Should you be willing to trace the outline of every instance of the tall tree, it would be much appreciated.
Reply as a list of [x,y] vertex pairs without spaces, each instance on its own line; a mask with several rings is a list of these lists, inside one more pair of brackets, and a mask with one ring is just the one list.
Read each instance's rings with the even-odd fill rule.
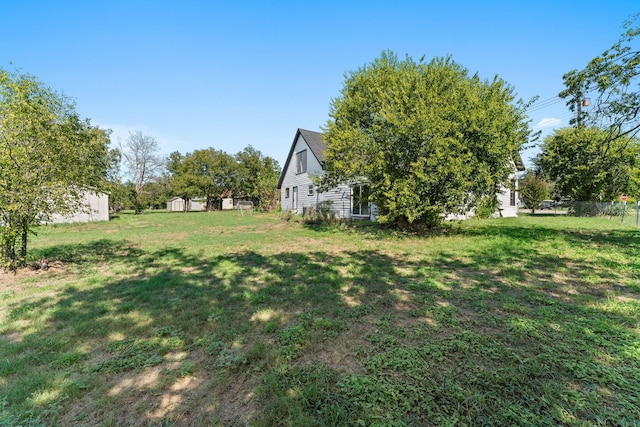
[[160,153],[160,149],[158,141],[154,137],[144,134],[140,131],[135,132],[130,132],[128,137],[121,149],[124,162],[133,181],[136,195],[135,206],[135,214],[143,213],[142,197],[143,186],[159,176],[163,169],[164,163]]
[[391,52],[383,52],[380,57],[347,76],[340,96],[333,101],[325,136],[327,147],[322,189],[344,182],[367,181],[371,189],[371,199],[379,207],[379,221],[395,223],[408,228],[437,226],[446,214],[459,212],[489,201],[497,203],[496,194],[500,186],[508,184],[508,177],[513,171],[513,159],[530,134],[522,107],[514,104],[512,89],[497,76],[491,81],[481,80],[477,75],[469,76],[467,70],[449,58],[437,58],[428,63],[413,61],[410,57],[400,60]]
[[1,218],[0,235],[1,245],[0,260],[5,267],[13,268],[26,264],[28,233],[43,220],[48,220],[54,213],[68,214],[82,210],[84,196],[88,190],[97,191],[104,187],[108,170],[116,154],[109,151],[109,132],[92,125],[89,120],[82,120],[75,111],[75,105],[70,99],[57,93],[33,76],[16,72],[11,73],[0,68],[0,214]]
[[280,173],[280,168],[278,162],[272,158],[263,156],[262,153],[251,146],[247,146],[243,151],[237,153],[235,157],[239,167],[238,180],[236,191],[242,197],[249,197],[257,208],[264,211],[273,209],[277,205],[279,193],[277,186]]
[[577,201],[612,201],[622,194],[638,190],[638,181],[640,177],[640,145],[637,138],[621,137],[612,140],[608,131],[593,127],[581,126],[577,128],[563,128],[546,137],[541,147],[541,152],[535,160],[537,167],[548,180],[555,182],[556,189],[562,195]]
[[206,207],[208,211],[218,208],[223,193],[236,188],[238,168],[236,161],[232,156],[223,151],[212,148],[196,150],[183,156],[173,152],[170,158],[170,167],[173,173],[173,184],[175,189],[185,200],[195,196],[206,198]]
[[169,155],[166,162],[168,171],[170,176],[170,185],[172,193],[182,199],[184,212],[189,211],[191,199],[200,195],[200,190],[198,187],[198,182],[197,171],[184,161],[187,157],[176,151]]
[[520,196],[527,208],[531,210],[532,213],[535,213],[535,210],[540,208],[544,200],[549,197],[549,184],[538,174],[531,170],[527,170],[524,176],[520,181],[519,190]]
[[[609,133],[604,143],[622,137],[636,135],[640,130],[640,60],[640,50],[637,43],[640,32],[640,14],[623,24],[624,31],[619,40],[603,53],[591,60],[583,70],[571,70],[563,76],[566,88],[559,95],[567,100],[567,104],[572,111],[576,112],[575,123],[607,129]],[[582,109],[584,97],[595,94],[588,109]]]

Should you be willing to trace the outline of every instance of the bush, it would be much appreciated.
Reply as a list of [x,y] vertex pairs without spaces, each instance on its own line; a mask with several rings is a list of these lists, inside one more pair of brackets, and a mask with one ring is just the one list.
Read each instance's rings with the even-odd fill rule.
[[333,208],[333,201],[323,201],[319,203],[317,208],[309,207],[303,209],[303,218],[306,223],[317,224],[323,224],[336,225],[341,223],[342,219],[338,216]]
[[498,209],[499,205],[498,201],[496,197],[486,197],[479,201],[475,211],[475,217],[480,218],[488,218],[492,216]]

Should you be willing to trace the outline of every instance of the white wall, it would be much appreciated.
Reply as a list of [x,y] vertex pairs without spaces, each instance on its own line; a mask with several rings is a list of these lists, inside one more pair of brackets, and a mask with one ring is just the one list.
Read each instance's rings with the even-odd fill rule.
[[[170,212],[184,212],[184,205],[185,201],[181,198],[175,198],[167,202],[167,210]],[[191,199],[189,203],[189,211],[201,211],[206,209],[206,203],[199,199]]]
[[91,191],[87,191],[84,196],[83,201],[83,205],[80,211],[73,215],[66,215],[64,216],[57,214],[52,215],[51,222],[56,223],[90,222],[97,221],[109,221],[109,212],[108,195],[104,193],[96,193]]

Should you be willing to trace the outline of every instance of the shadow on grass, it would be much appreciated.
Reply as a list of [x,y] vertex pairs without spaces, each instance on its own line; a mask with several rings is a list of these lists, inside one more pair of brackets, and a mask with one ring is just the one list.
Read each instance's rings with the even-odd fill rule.
[[[571,244],[611,246],[623,252],[638,250],[637,232],[623,230],[585,233],[508,225],[460,231],[467,236],[504,235],[492,245],[460,254],[445,251],[416,261],[374,250],[261,253],[245,251],[204,259],[177,247],[144,252],[128,244],[105,239],[78,246],[56,246],[40,250],[41,256],[79,265],[122,264],[123,272],[83,276],[54,296],[38,297],[12,306],[2,328],[0,359],[13,360],[0,365],[0,377],[7,411],[41,410],[49,423],[94,425],[109,419],[112,424],[143,425],[173,422],[178,424],[347,425],[395,422],[399,425],[439,424],[457,418],[461,423],[550,425],[590,423],[621,424],[640,418],[637,320],[639,287],[626,286],[627,277],[613,277],[621,286],[584,284],[583,272],[599,278],[611,273],[610,266],[592,265],[583,260],[541,252],[532,242],[561,237]],[[612,292],[628,301],[611,298]],[[554,268],[564,274],[551,276]]]

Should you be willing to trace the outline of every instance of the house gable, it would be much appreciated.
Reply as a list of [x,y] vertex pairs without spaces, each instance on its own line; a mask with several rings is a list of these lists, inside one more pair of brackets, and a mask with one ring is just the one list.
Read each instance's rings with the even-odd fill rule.
[[278,183],[278,188],[281,192],[281,207],[283,211],[302,212],[305,207],[316,207],[318,199],[314,178],[321,175],[323,171],[324,150],[328,147],[323,141],[320,133],[302,129],[298,129],[293,141]]
[[[321,171],[324,164],[324,152],[327,147],[326,143],[322,140],[322,133],[301,129],[299,128],[296,133],[280,176],[277,188],[281,190],[283,182],[289,170],[290,164],[296,153],[301,151],[300,147],[296,148],[301,137],[311,153],[320,167]],[[309,164],[309,159],[306,160]]]

